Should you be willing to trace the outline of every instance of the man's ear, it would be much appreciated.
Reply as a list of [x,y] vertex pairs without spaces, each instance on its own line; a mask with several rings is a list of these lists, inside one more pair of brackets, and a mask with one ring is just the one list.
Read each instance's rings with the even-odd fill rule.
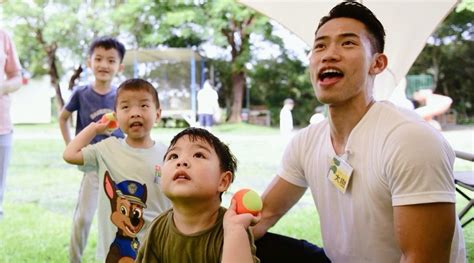
[[226,192],[229,187],[232,181],[232,173],[229,171],[225,171],[227,172],[221,173],[220,180],[218,188],[219,193],[220,192]]
[[376,75],[382,72],[387,67],[388,63],[388,59],[386,55],[382,53],[376,53],[374,56],[371,67],[370,68],[369,73],[373,75]]

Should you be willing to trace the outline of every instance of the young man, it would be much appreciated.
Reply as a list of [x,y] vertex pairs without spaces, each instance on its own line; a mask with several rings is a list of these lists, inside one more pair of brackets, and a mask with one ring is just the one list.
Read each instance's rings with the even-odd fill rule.
[[[69,101],[65,106],[60,115],[59,119],[59,123],[63,138],[67,146],[71,140],[71,137],[68,122],[73,112],[77,111],[76,128],[76,134],[93,122],[100,120],[103,114],[114,111],[114,107],[116,88],[112,86],[113,79],[124,67],[122,61],[125,54],[125,49],[122,43],[113,38],[107,37],[102,37],[93,41],[89,48],[87,66],[91,68],[95,79],[92,83],[75,87],[74,91]],[[85,172],[83,177],[79,192],[79,196],[74,214],[72,231],[69,250],[70,262],[81,262],[83,251],[86,245],[89,232],[97,206],[97,200],[99,184],[99,180],[96,171]],[[91,145],[109,137],[110,134],[103,134],[95,136],[91,141]],[[124,136],[121,130],[117,129],[111,135],[122,139]]]
[[375,76],[387,67],[387,58],[383,53],[385,32],[382,25],[369,9],[356,2],[343,2],[332,9],[328,16],[322,18],[315,33],[315,40],[310,57],[310,75],[317,99],[329,107],[329,119],[301,130],[286,149],[278,175],[263,194],[262,220],[253,228],[256,238],[260,237],[292,207],[309,187],[319,214],[325,252],[333,262],[466,262],[462,230],[455,213],[456,197],[453,176],[454,153],[442,135],[413,112],[401,109],[387,102],[375,102],[372,95]]
[[98,225],[99,231],[97,249],[97,257],[102,261],[105,257],[108,262],[117,262],[121,260],[134,260],[144,231],[152,220],[170,207],[169,201],[163,194],[160,188],[159,168],[163,161],[163,157],[166,151],[166,146],[153,140],[150,135],[153,125],[160,119],[161,111],[156,89],[147,81],[140,79],[131,79],[121,83],[117,90],[115,106],[116,117],[120,128],[126,135],[125,139],[110,137],[95,144],[89,144],[93,138],[99,134],[106,132],[109,122],[93,122],[83,129],[67,146],[63,157],[70,164],[83,165],[86,171],[94,170],[98,173],[100,185],[98,207]]
[[141,248],[136,262],[191,262],[195,263],[230,262],[259,262],[255,255],[255,247],[251,233],[248,229],[250,224],[258,219],[250,214],[236,214],[234,201],[227,211],[221,205],[221,195],[227,190],[234,178],[237,163],[235,158],[226,145],[208,131],[200,128],[187,128],[173,138],[166,154],[162,172],[162,189],[166,196],[171,200],[173,207],[155,219],[147,234],[144,244]]

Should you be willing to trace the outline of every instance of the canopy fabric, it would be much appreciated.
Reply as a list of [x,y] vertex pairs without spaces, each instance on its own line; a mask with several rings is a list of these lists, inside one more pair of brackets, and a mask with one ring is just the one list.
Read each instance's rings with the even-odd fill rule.
[[[379,88],[378,93],[380,98],[387,98],[398,84],[405,76],[425,45],[428,38],[436,28],[452,10],[457,2],[456,0],[359,0],[374,13],[385,27],[386,37],[385,53],[388,57],[388,68],[384,73],[377,77],[375,86]],[[328,14],[331,8],[341,1],[333,0],[237,0],[276,21],[300,38],[311,48],[317,25],[321,17]]]
[[126,65],[132,65],[136,62],[141,63],[163,61],[179,61],[186,62],[191,61],[192,57],[196,61],[202,60],[202,57],[198,53],[191,49],[181,48],[167,48],[165,49],[147,49],[127,50],[123,62]]

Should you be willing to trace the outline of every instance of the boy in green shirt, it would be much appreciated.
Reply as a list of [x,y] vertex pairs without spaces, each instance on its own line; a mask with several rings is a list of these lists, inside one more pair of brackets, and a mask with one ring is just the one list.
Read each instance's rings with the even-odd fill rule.
[[233,181],[236,168],[236,160],[227,146],[205,129],[195,128],[187,128],[173,138],[165,155],[161,178],[161,186],[163,193],[172,201],[172,208],[155,219],[149,229],[139,251],[136,262],[186,262],[201,263],[224,262],[261,262],[255,255],[256,250],[249,226],[259,220],[260,214],[256,217],[250,214],[236,214],[234,200],[228,209],[221,207],[221,197]]

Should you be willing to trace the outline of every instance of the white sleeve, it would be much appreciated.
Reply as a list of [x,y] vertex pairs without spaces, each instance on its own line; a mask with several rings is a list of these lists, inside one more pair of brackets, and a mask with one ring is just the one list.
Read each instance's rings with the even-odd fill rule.
[[280,166],[277,173],[281,178],[290,183],[296,185],[300,187],[308,187],[308,184],[306,180],[304,171],[302,154],[304,154],[304,136],[306,133],[299,132],[301,133],[296,134],[292,140],[288,144],[284,152]]
[[435,130],[426,123],[405,123],[394,130],[387,140],[383,155],[383,162],[386,163],[385,170],[386,181],[392,194],[392,205],[395,206],[426,203],[443,202],[455,203],[456,199],[453,174],[454,152],[447,142],[439,132]]
[[89,145],[88,145],[81,150],[81,151],[83,155],[84,165],[80,167],[80,170],[85,172],[90,171],[97,171],[98,169],[98,162],[97,158],[98,154],[97,144]]

